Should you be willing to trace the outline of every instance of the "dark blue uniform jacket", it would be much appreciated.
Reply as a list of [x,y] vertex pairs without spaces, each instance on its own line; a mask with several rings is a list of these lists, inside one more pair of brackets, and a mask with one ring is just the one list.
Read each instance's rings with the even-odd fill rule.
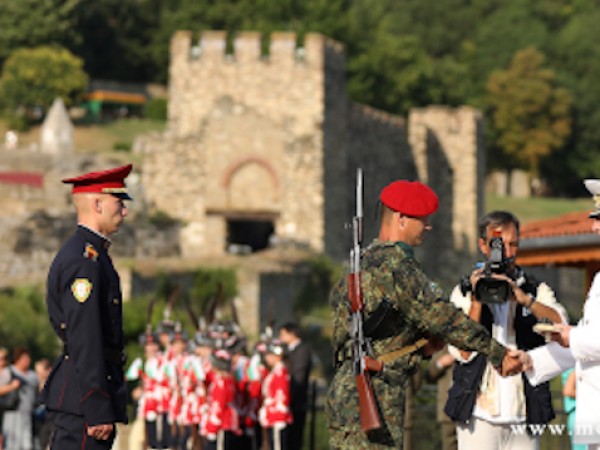
[[107,252],[110,241],[82,226],[78,226],[76,233],[67,240],[53,261],[48,276],[46,301],[51,324],[64,345],[64,352],[55,363],[41,398],[50,410],[83,416],[88,426],[117,422],[126,422],[126,387],[124,382],[123,363],[122,299],[119,277]]

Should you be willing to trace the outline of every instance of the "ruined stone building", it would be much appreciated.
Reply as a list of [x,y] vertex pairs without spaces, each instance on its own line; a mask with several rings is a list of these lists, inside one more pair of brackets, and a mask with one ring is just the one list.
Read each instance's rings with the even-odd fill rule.
[[353,214],[355,169],[362,167],[365,174],[365,243],[374,236],[377,225],[375,215],[377,193],[384,185],[397,178],[418,179],[430,184],[439,194],[442,206],[434,221],[436,228],[428,255],[436,261],[437,275],[444,276],[444,261],[454,270],[460,257],[475,252],[476,225],[482,182],[481,114],[470,108],[431,107],[412,111],[407,120],[350,101],[346,93],[345,56],[343,46],[319,34],[307,34],[300,48],[294,33],[271,34],[268,55],[262,55],[260,33],[238,33],[233,40],[233,52],[227,52],[225,32],[208,31],[196,36],[190,31],[180,31],[172,37],[169,83],[168,131],[159,136],[146,136],[138,142],[137,148],[143,155],[142,181],[148,206],[182,220],[181,247],[183,255],[218,255],[242,245],[261,250],[271,242],[294,242],[341,260],[347,253],[351,235],[344,229]]

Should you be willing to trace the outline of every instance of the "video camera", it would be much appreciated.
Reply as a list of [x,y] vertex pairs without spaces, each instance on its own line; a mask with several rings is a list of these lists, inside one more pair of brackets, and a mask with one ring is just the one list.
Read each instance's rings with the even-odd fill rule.
[[491,274],[506,274],[510,276],[509,271],[513,259],[505,257],[505,249],[503,240],[500,235],[494,235],[489,241],[490,255],[487,261],[483,262],[483,272],[484,276],[478,281],[474,287],[471,284],[470,275],[463,277],[460,285],[461,291],[464,295],[468,292],[473,291],[476,298],[483,303],[503,303],[507,301],[511,291],[510,284],[506,281],[493,278]]

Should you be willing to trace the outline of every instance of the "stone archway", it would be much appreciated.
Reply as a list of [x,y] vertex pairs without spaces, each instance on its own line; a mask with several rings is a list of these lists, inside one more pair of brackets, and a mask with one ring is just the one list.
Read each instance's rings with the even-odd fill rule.
[[227,209],[235,211],[250,211],[261,212],[278,210],[280,195],[280,183],[276,172],[268,161],[261,157],[249,156],[235,162],[226,170],[222,185],[226,192]]

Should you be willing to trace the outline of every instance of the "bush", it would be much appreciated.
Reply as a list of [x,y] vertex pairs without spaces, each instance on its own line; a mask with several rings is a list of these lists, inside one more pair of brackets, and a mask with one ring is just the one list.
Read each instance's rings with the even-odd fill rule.
[[36,111],[41,107],[43,111],[50,107],[55,98],[61,97],[67,107],[77,99],[87,86],[88,78],[83,69],[83,60],[65,49],[58,47],[51,47],[45,46],[34,48],[22,48],[14,51],[4,64],[2,74],[2,82],[0,86],[0,92],[3,107],[10,111],[24,110],[26,117],[30,116],[35,117]]
[[51,327],[45,305],[44,296],[40,288],[33,287],[17,287],[0,292],[0,338],[0,346],[11,349],[17,346],[21,346],[30,349],[33,360],[43,357],[52,358],[58,355],[61,348],[60,342]]
[[328,300],[329,294],[336,281],[339,279],[343,272],[343,268],[325,255],[320,255],[311,258],[307,261],[308,275],[305,283],[298,295],[294,300],[294,309],[296,313],[302,312],[306,314],[313,309],[318,309],[323,306],[328,304]]
[[132,143],[130,142],[118,141],[120,142],[115,142],[113,145],[113,149],[117,151],[128,152],[130,152],[132,147]]
[[178,223],[178,220],[172,217],[167,213],[161,210],[157,210],[148,216],[149,222],[153,225],[159,228],[164,228],[172,226]]
[[150,119],[162,121],[167,121],[167,99],[157,98],[156,99],[152,99],[147,102],[145,108],[145,117]]
[[[207,313],[210,313],[209,309],[217,305],[222,308],[226,306],[228,301],[237,295],[237,283],[235,270],[223,268],[198,268],[194,276],[193,283],[189,293],[190,302],[197,312],[205,317]],[[234,316],[227,318],[235,320]]]
[[5,118],[8,128],[20,132],[24,132],[28,131],[30,127],[28,121],[25,117],[14,114],[8,114]]

